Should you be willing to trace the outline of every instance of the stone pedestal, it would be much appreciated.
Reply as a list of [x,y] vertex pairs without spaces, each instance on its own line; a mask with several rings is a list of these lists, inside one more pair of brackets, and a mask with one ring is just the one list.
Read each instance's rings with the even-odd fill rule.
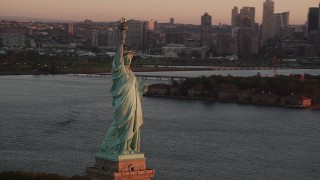
[[87,167],[86,172],[91,180],[130,180],[134,179],[135,180],[150,180],[150,178],[154,176],[155,170],[153,169],[147,169],[145,162],[144,154],[122,155],[117,158],[118,159],[102,157],[97,154],[95,163],[94,167]]

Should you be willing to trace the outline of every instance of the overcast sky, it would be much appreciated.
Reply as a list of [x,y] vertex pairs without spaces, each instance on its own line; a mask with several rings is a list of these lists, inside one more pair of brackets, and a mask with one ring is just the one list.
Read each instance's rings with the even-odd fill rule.
[[[81,21],[85,19],[90,19],[94,21],[115,21],[119,19],[123,16],[128,19],[147,20],[158,20],[158,22],[168,22],[169,18],[173,17],[176,23],[200,24],[200,16],[207,12],[212,16],[213,24],[224,23],[230,24],[231,18],[231,9],[237,5],[239,9],[245,6],[256,7],[256,22],[261,23],[262,19],[263,0],[0,0],[0,16],[18,16],[35,17]],[[290,11],[290,24],[304,24],[307,19],[307,15],[309,7],[315,7],[319,6],[319,0],[274,0],[275,4],[275,13]]]

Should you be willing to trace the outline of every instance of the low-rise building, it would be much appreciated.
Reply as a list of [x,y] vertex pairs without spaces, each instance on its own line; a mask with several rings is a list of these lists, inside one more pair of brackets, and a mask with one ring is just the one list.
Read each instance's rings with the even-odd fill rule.
[[223,100],[236,100],[238,99],[239,89],[238,87],[232,84],[220,84],[218,87],[218,99]]
[[284,105],[292,106],[303,107],[310,107],[312,104],[312,99],[301,95],[297,95],[291,94],[291,95],[283,97],[282,99],[281,97],[281,104]]
[[201,96],[202,92],[202,87],[200,86],[195,86],[189,89],[188,90],[188,96],[193,97]]
[[278,105],[280,102],[280,96],[277,95],[270,92],[269,93],[261,92],[262,93],[255,94],[252,98],[252,102],[256,104],[275,105]]
[[148,85],[148,89],[146,93],[148,95],[158,95],[163,96],[168,95],[170,87],[169,85],[165,84],[153,84],[149,86]]
[[167,45],[162,47],[162,54],[168,56],[177,57],[186,47],[185,45],[181,44],[169,44]]
[[172,85],[170,88],[170,95],[174,95],[172,96],[176,95],[179,95],[180,94],[179,87],[178,85]]
[[244,103],[249,102],[253,101],[252,100],[253,95],[254,96],[256,92],[255,91],[257,90],[253,89],[248,89],[240,91],[238,95],[238,100],[241,102],[246,102]]

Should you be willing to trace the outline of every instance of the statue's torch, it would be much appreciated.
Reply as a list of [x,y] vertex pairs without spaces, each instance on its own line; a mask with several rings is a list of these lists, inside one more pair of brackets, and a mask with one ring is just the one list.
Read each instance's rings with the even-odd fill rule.
[[121,30],[128,30],[128,26],[127,21],[124,17],[122,19],[121,17],[119,28]]

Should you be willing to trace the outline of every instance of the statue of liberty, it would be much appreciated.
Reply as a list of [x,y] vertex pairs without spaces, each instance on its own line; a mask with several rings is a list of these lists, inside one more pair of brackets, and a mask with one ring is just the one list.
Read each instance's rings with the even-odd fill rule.
[[112,67],[112,79],[113,83],[110,91],[113,99],[112,106],[113,104],[113,122],[108,130],[105,138],[103,141],[101,149],[97,156],[116,158],[121,155],[134,154],[140,154],[140,129],[143,122],[141,103],[141,97],[147,90],[147,85],[142,81],[136,78],[136,77],[130,68],[131,61],[133,57],[134,52],[128,51],[124,48],[126,36],[126,32],[128,28],[127,22],[125,18],[121,18],[119,29],[119,42],[117,46],[117,52],[113,60]]

